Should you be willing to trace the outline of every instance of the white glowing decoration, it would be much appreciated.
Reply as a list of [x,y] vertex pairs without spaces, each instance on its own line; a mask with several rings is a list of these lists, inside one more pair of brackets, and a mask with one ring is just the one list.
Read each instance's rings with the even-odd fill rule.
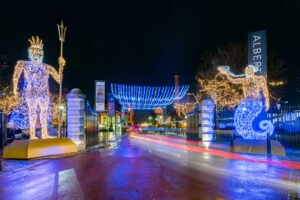
[[200,102],[199,109],[199,123],[201,126],[199,127],[200,137],[201,137],[203,142],[213,141],[214,129],[214,103],[212,99],[204,99]]
[[260,99],[262,98],[260,92],[262,91],[265,99],[265,103],[266,109],[267,111],[269,108],[269,94],[267,86],[266,78],[262,75],[256,75],[253,73],[257,72],[257,67],[255,67],[250,65],[245,68],[245,74],[240,75],[236,75],[229,71],[231,67],[227,66],[222,66],[217,68],[221,73],[225,74],[231,83],[236,84],[242,84],[243,91],[243,95],[244,99]]
[[[40,113],[40,118],[41,126],[42,138],[49,138],[47,126],[48,116],[48,109],[50,101],[49,85],[48,83],[49,75],[51,75],[58,84],[61,81],[58,72],[51,66],[43,63],[43,58],[44,54],[43,49],[43,42],[36,36],[29,39],[30,45],[31,45],[28,50],[30,61],[18,61],[15,67],[13,78],[13,91],[14,95],[20,96],[17,90],[19,79],[22,73],[24,74],[25,84],[23,90],[24,97],[28,107],[28,111],[30,130],[30,138],[34,139],[38,138],[35,135],[36,131],[37,111],[39,107]],[[65,61],[61,56],[58,61],[63,65],[65,65]]]
[[72,141],[76,143],[79,150],[85,150],[85,138],[84,134],[85,128],[85,100],[86,96],[82,93],[80,89],[75,88],[71,90],[69,94],[67,94],[67,124],[68,136]]
[[227,76],[231,83],[236,84],[242,84],[244,100],[240,104],[237,109],[234,116],[234,121],[237,132],[245,139],[266,139],[268,134],[270,135],[273,133],[274,127],[272,123],[267,120],[262,120],[259,124],[259,128],[262,130],[256,131],[253,128],[253,122],[256,117],[261,113],[264,106],[261,100],[262,99],[261,90],[265,99],[265,106],[266,112],[269,108],[269,95],[265,76],[260,75],[256,75],[253,73],[257,72],[257,68],[250,65],[245,68],[245,74],[241,75],[236,75],[229,71],[231,67],[227,66],[218,67],[219,71]]

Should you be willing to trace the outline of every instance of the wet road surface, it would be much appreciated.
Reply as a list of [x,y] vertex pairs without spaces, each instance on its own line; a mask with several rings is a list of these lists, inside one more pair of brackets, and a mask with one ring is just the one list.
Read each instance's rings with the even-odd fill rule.
[[300,166],[299,162],[291,162],[275,157],[271,160],[267,160],[264,156],[237,155],[226,152],[226,146],[211,145],[214,149],[207,148],[207,144],[195,142],[186,142],[185,140],[153,135],[136,135],[132,134],[129,138],[125,137],[116,148],[103,152],[96,151],[66,158],[40,161],[33,167],[16,170],[10,173],[1,173],[0,178],[0,199],[113,199],[223,199],[240,199],[244,200],[251,199],[295,199],[300,190],[300,176],[299,172]]

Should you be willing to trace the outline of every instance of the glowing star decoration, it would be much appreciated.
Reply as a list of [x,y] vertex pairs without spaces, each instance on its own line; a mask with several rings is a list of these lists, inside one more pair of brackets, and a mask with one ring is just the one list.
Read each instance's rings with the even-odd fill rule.
[[[30,39],[29,38],[30,46],[28,50],[30,61],[18,61],[15,67],[13,78],[13,94],[17,96],[21,95],[17,92],[18,83],[19,79],[22,73],[24,74],[24,78],[25,82],[22,93],[26,103],[28,107],[28,113],[30,129],[30,139],[36,139],[35,133],[36,133],[37,110],[39,108],[42,138],[49,138],[47,126],[48,118],[48,109],[50,101],[49,85],[48,83],[49,75],[51,75],[58,84],[61,81],[59,75],[55,69],[51,66],[43,63],[44,50],[43,52],[43,42],[37,36]],[[59,59],[59,63],[65,66],[65,61],[61,56]]]
[[250,65],[245,68],[245,74],[241,75],[236,75],[229,71],[231,67],[227,66],[222,66],[217,68],[221,73],[225,74],[231,83],[236,84],[241,84],[243,89],[243,93],[244,99],[239,105],[235,112],[234,117],[234,121],[237,132],[245,139],[266,139],[268,134],[270,135],[273,133],[274,127],[270,120],[263,120],[259,122],[259,130],[254,130],[256,124],[252,122],[254,122],[257,117],[258,119],[264,107],[262,100],[261,91],[262,91],[265,101],[265,110],[267,111],[269,108],[269,94],[265,77],[261,75],[256,75],[253,73],[257,72],[257,68]]
[[154,86],[137,86],[117,84],[111,84],[111,90],[113,95],[119,102],[125,110],[129,109],[136,110],[152,110],[162,108],[166,108],[166,106],[172,104],[176,100],[182,99],[188,90],[189,89],[189,85],[179,86],[176,90],[174,86],[152,87]]

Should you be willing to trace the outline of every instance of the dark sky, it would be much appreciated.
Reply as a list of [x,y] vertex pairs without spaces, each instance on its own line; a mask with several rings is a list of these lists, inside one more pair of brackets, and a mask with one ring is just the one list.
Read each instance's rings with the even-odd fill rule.
[[247,32],[266,29],[268,34],[268,48],[275,52],[286,61],[289,72],[289,95],[295,95],[296,79],[299,64],[300,47],[300,1],[296,0],[292,1],[285,0],[279,1],[270,0],[234,1],[217,0],[201,1],[123,1],[102,1],[73,3],[69,0],[61,3],[49,0],[33,2],[27,1],[17,3],[12,1],[2,2],[0,14],[0,53],[5,54],[14,59],[27,59],[28,38],[33,35],[38,35],[44,40],[45,62],[57,67],[57,58],[59,54],[59,44],[56,24],[63,19],[65,24],[68,28],[64,50],[65,57],[67,64],[64,74],[64,87],[72,88],[77,87],[81,89],[88,95],[88,99],[93,102],[94,96],[94,80],[104,80],[108,82],[115,82],[135,84],[149,84],[154,85],[173,84],[173,75],[176,70],[181,74],[181,83],[193,84],[196,66],[201,54],[207,50],[212,50],[229,42],[240,41],[247,41]]

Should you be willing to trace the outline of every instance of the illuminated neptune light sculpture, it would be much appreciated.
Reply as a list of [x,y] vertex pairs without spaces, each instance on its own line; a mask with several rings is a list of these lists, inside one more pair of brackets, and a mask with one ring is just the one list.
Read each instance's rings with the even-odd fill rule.
[[[51,66],[43,63],[44,50],[43,52],[43,43],[38,36],[29,38],[30,46],[28,50],[30,61],[22,61],[24,60],[17,61],[14,72],[13,77],[13,93],[18,96],[20,95],[18,91],[18,84],[21,74],[24,73],[25,82],[22,93],[27,104],[28,108],[28,113],[30,129],[30,139],[36,139],[35,133],[36,132],[37,111],[39,107],[40,113],[40,117],[42,138],[49,138],[47,126],[48,116],[48,109],[50,101],[49,87],[48,80],[50,74],[58,84],[60,81],[60,77],[56,70]],[[61,57],[59,57],[59,62],[63,67],[65,64],[65,60]]]
[[172,104],[176,100],[178,100],[184,97],[190,86],[186,85],[180,86],[176,88],[173,86],[163,86],[159,87],[147,86],[138,86],[118,84],[111,84],[111,90],[113,95],[119,102],[122,106],[122,109],[143,110],[153,110],[159,108],[166,108],[166,106]]
[[267,111],[269,108],[269,95],[265,76],[260,75],[256,75],[253,73],[257,72],[257,68],[250,65],[245,68],[245,74],[241,75],[236,75],[229,71],[231,67],[227,66],[222,66],[217,68],[221,73],[225,74],[231,83],[236,84],[242,84],[244,100],[240,103],[234,114],[234,123],[237,131],[243,138],[248,139],[266,139],[268,134],[270,135],[273,133],[274,127],[270,120],[263,120],[259,122],[259,130],[254,130],[254,121],[261,113],[264,107],[262,99],[261,91],[263,95],[265,100],[265,110]]

